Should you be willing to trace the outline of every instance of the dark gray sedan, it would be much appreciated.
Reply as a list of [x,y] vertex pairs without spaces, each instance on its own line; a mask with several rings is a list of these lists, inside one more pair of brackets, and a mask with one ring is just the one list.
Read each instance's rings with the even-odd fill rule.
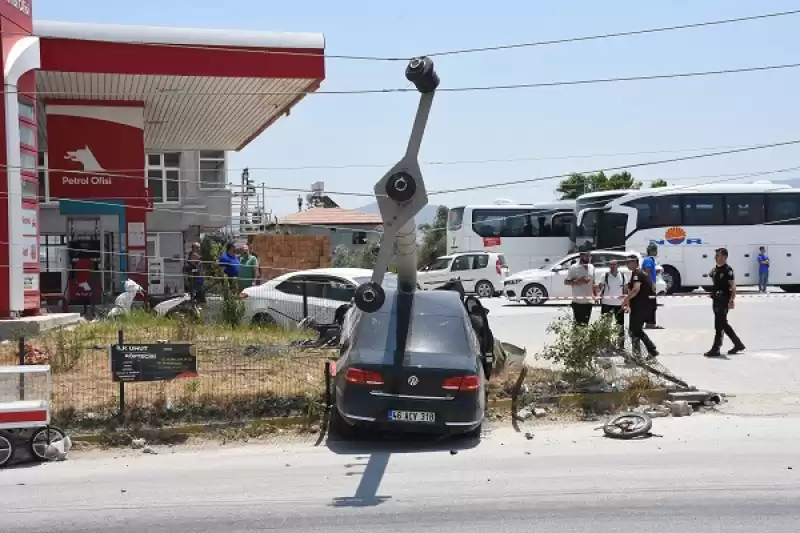
[[488,382],[477,337],[473,329],[463,301],[456,291],[419,291],[411,294],[387,289],[384,306],[376,313],[366,313],[354,308],[346,321],[342,335],[341,355],[333,379],[335,408],[332,412],[331,430],[341,436],[350,436],[356,428],[406,432],[444,434],[479,433],[485,412]]

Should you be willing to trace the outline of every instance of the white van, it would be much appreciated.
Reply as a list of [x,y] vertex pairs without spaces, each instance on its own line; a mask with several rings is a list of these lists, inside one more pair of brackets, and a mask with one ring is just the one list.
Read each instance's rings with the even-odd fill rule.
[[435,261],[418,272],[418,284],[421,289],[428,290],[437,288],[451,281],[460,280],[466,293],[474,293],[481,297],[491,297],[500,294],[503,290],[505,278],[509,276],[509,271],[504,254],[491,252],[463,252],[440,257]]

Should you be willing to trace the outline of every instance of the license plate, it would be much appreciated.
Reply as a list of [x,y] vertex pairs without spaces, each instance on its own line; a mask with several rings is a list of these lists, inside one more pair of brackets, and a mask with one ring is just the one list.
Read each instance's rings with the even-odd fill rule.
[[391,421],[402,422],[425,423],[431,423],[435,422],[435,413],[431,412],[421,412],[399,411],[390,410],[388,414],[388,419]]

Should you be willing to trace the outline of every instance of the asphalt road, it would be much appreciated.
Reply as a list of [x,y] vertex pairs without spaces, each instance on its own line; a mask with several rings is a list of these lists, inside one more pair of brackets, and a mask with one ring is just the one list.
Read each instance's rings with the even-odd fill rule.
[[57,531],[61,533],[166,532],[346,532],[526,532],[536,531],[605,533],[614,531],[795,533],[800,515],[800,425],[797,420],[712,415],[657,420],[654,430],[664,437],[627,442],[604,439],[592,424],[539,427],[531,440],[506,428],[496,430],[480,442],[438,445],[364,444],[358,447],[315,448],[305,443],[195,451],[163,451],[158,455],[128,454],[75,455],[71,461],[0,471],[1,530],[18,533]]
[[[661,352],[660,361],[676,375],[696,386],[734,395],[728,407],[742,413],[757,414],[800,414],[800,327],[795,319],[800,313],[800,296],[775,293],[761,297],[745,288],[737,300],[737,306],[730,314],[730,322],[748,348],[746,352],[726,359],[709,359],[702,356],[711,346],[713,339],[713,317],[710,301],[702,292],[688,297],[665,297],[657,313],[658,321],[665,329],[647,331]],[[527,348],[532,357],[550,339],[546,332],[547,325],[561,313],[570,313],[569,304],[549,303],[540,307],[530,307],[523,304],[512,304],[502,298],[484,300],[490,311],[490,325],[498,338]],[[549,367],[549,363],[530,357],[530,365]],[[724,350],[732,347],[730,341],[725,340]],[[599,308],[595,308],[594,317],[599,316]]]

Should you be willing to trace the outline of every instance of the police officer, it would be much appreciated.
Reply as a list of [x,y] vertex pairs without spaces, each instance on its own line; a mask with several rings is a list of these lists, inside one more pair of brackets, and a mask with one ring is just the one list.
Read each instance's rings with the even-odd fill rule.
[[712,293],[711,293],[715,323],[715,337],[712,349],[704,354],[707,357],[721,357],[720,349],[722,345],[724,335],[727,335],[735,346],[727,353],[731,355],[739,353],[745,350],[744,345],[728,322],[728,312],[733,309],[736,295],[736,283],[733,269],[727,264],[728,252],[726,248],[720,248],[715,251],[716,266],[710,273],[713,284]]

